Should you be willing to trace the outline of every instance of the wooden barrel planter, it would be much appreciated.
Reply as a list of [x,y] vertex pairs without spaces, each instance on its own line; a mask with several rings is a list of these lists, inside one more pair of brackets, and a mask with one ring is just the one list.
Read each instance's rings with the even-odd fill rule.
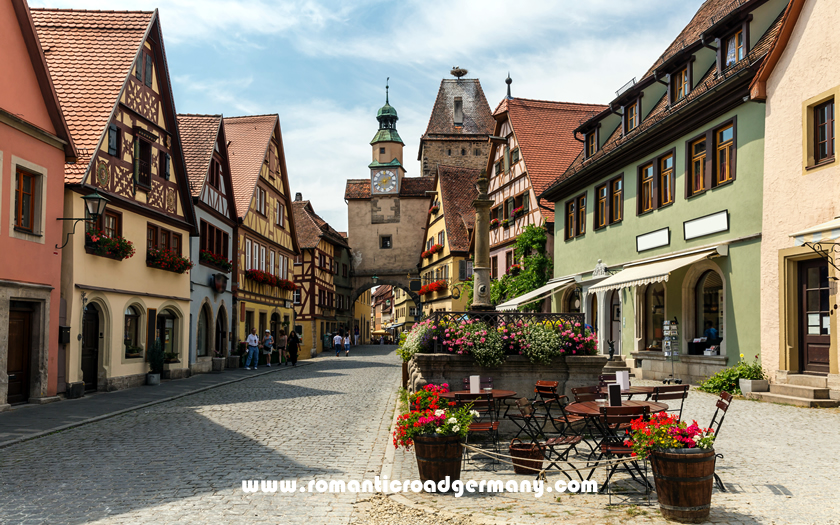
[[415,436],[414,441],[415,454],[421,481],[433,480],[435,483],[445,480],[446,476],[450,477],[450,482],[460,479],[463,446],[462,448],[460,436]]
[[509,451],[514,468],[515,473],[521,475],[536,475],[541,471],[544,458],[544,447],[535,443],[528,444],[524,443],[518,438],[513,438],[509,446]]
[[651,462],[657,495],[663,517],[685,523],[696,523],[707,521],[710,511],[716,457],[713,449],[696,449],[670,449],[666,451],[655,451],[651,453]]

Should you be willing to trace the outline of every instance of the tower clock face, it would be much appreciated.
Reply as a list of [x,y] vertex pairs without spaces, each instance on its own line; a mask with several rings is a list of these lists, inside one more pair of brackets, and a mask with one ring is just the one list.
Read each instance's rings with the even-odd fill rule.
[[393,193],[397,191],[397,185],[398,181],[396,172],[393,170],[384,170],[376,172],[372,180],[372,190],[378,193]]

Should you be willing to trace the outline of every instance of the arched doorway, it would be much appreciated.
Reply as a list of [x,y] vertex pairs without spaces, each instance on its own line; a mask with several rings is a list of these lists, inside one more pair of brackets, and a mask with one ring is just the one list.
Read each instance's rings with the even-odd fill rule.
[[158,336],[161,342],[163,349],[166,354],[174,354],[178,355],[180,350],[178,346],[177,332],[178,330],[178,317],[171,309],[164,309],[157,317],[157,324]]
[[83,317],[82,340],[81,367],[82,374],[85,387],[85,391],[93,391],[97,390],[98,382],[100,315],[99,307],[94,303],[90,303],[85,306],[85,311]]
[[196,335],[196,357],[205,357],[209,355],[210,351],[209,341],[210,319],[210,313],[206,304],[200,309]]
[[215,351],[217,356],[221,357],[225,357],[228,355],[227,340],[227,319],[225,310],[220,306],[216,319],[215,332]]
[[608,341],[613,341],[616,355],[621,355],[621,305],[620,290],[613,290],[610,295],[609,310],[608,316],[609,320],[609,337]]

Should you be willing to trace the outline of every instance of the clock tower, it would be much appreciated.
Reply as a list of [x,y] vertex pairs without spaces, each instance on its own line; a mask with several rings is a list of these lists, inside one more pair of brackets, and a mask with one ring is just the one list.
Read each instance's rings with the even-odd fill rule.
[[386,103],[377,112],[377,119],[379,123],[379,129],[371,142],[372,150],[372,161],[369,166],[371,174],[371,194],[394,195],[399,194],[402,180],[405,174],[405,170],[402,165],[404,144],[397,131],[396,124],[398,118],[396,110],[389,103],[388,85],[386,82]]

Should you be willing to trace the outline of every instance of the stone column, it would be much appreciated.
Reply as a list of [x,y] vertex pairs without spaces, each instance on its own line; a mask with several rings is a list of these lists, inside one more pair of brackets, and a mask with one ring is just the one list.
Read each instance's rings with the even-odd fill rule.
[[488,190],[489,182],[485,170],[482,170],[480,177],[476,184],[479,195],[472,203],[476,211],[475,228],[475,255],[473,300],[471,309],[477,311],[493,311],[494,307],[491,301],[490,294],[489,229],[489,220],[490,208],[494,201],[488,197]]

